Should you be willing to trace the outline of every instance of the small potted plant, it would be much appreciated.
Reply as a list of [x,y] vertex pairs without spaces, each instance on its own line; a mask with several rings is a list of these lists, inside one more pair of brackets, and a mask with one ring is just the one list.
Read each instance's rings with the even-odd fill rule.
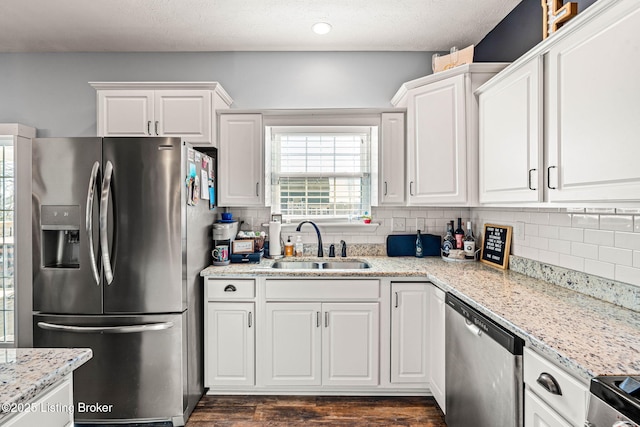
[[370,224],[372,220],[371,214],[370,216],[368,212],[365,212],[363,216],[361,217],[364,223],[366,224]]

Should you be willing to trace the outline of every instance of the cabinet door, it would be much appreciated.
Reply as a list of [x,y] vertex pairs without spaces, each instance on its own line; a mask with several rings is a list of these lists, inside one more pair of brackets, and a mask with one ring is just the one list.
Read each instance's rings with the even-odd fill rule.
[[547,107],[548,135],[549,201],[609,201],[640,200],[640,169],[638,165],[640,150],[638,139],[640,132],[640,104],[637,97],[640,92],[640,57],[632,52],[640,51],[640,39],[638,31],[640,24],[640,8],[637,1],[619,1],[617,6],[602,12],[593,22],[580,28],[551,48],[548,54],[548,78]]
[[412,90],[409,96],[408,113],[408,151],[407,162],[409,169],[409,193],[408,200],[410,205],[441,204],[465,204],[467,200],[467,146],[465,100],[465,75],[462,74]]
[[220,132],[219,151],[219,205],[239,207],[250,206],[264,206],[263,163],[263,139],[262,118],[260,114],[224,114],[219,117]]
[[209,387],[234,385],[251,386],[255,384],[255,346],[254,303],[208,302],[207,307],[207,321],[205,329],[205,386]]
[[429,360],[430,364],[429,373],[429,385],[434,398],[444,413],[446,413],[445,396],[445,367],[446,363],[445,348],[445,292],[435,286],[430,285],[429,316],[429,328],[430,332],[429,347]]
[[72,407],[73,403],[73,393],[72,374],[67,374],[61,381],[61,382],[46,389],[44,393],[35,397],[33,401],[19,404],[24,406],[29,405],[27,409],[10,415],[2,421],[2,426],[7,427],[27,427],[40,426],[63,427],[73,426],[73,412],[66,409]]
[[542,201],[542,176],[542,159],[542,57],[536,57],[479,95],[479,202],[484,203],[521,202],[533,202]]
[[381,127],[380,156],[379,160],[380,168],[380,182],[379,195],[380,205],[405,205],[405,117],[404,113],[382,113],[381,118]]
[[265,385],[321,385],[321,363],[320,359],[321,337],[321,303],[266,303],[267,320],[266,329],[266,353],[264,357]]
[[427,383],[429,371],[429,285],[425,283],[392,283],[391,336],[391,383]]
[[212,144],[211,130],[212,110],[211,91],[201,90],[160,90],[155,92],[155,104],[154,108],[155,118],[153,129],[155,135],[170,137],[181,137],[191,143]]
[[378,303],[322,303],[324,328],[322,343],[322,385],[356,386],[363,385],[379,385],[379,308]]
[[98,119],[97,128],[98,136],[148,136],[153,134],[154,130],[153,117],[154,117],[153,106],[154,91],[148,90],[100,90],[98,93]]
[[572,425],[567,422],[559,415],[548,406],[533,393],[529,390],[525,388],[524,409],[524,427],[572,427]]

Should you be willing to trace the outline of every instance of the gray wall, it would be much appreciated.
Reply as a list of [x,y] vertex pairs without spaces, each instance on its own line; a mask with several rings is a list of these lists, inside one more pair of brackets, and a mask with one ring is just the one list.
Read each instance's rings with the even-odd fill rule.
[[209,52],[205,53],[54,53],[0,54],[0,122],[18,122],[37,127],[39,137],[60,136],[88,136],[96,134],[96,98],[94,89],[87,84],[91,81],[219,81],[235,101],[232,108],[340,108],[389,107],[391,98],[402,83],[431,73],[431,52]]

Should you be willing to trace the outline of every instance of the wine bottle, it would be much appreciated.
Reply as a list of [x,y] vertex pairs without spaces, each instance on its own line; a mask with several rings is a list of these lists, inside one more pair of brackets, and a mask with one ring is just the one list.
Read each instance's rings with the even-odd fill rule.
[[465,259],[475,259],[475,253],[476,243],[475,238],[472,231],[471,222],[467,220],[467,231],[465,235],[463,243],[464,245]]
[[454,233],[456,244],[455,248],[458,249],[463,249],[464,247],[463,243],[464,235],[464,231],[462,228],[461,218],[458,218],[457,223],[458,221],[457,227]]
[[453,221],[450,221],[447,225],[447,230],[446,235],[444,239],[442,247],[442,251],[444,256],[448,257],[451,249],[455,249],[455,239],[453,235]]
[[415,246],[415,256],[419,258],[420,258],[424,257],[423,248],[420,230],[417,230],[417,234]]

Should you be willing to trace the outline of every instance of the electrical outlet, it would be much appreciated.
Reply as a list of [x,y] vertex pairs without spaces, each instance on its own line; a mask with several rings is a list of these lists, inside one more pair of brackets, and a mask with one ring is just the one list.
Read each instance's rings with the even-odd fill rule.
[[517,221],[515,225],[515,237],[519,239],[524,239],[525,235],[525,226],[524,222],[518,221]]
[[406,219],[401,217],[395,218],[395,216],[392,220],[392,231],[397,232],[404,232],[406,228]]

